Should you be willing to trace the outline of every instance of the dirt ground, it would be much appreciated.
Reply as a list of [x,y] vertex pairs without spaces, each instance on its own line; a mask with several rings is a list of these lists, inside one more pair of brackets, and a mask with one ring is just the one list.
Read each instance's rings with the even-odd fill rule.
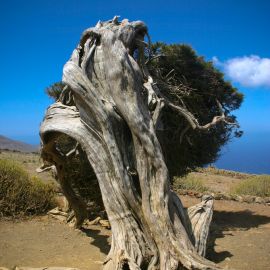
[[[101,269],[102,264],[110,248],[110,231],[98,226],[87,227],[82,230],[74,230],[64,223],[47,216],[43,216],[25,220],[15,221],[0,220],[0,267],[12,268],[16,266],[47,267],[53,266],[74,267],[84,270],[96,270]],[[207,253],[207,258],[226,268],[246,270],[270,270],[270,206],[258,204],[251,204],[220,200],[215,202],[215,208],[212,225],[210,229],[210,235]],[[193,174],[202,180],[209,189],[216,192],[229,192],[231,188],[242,180],[224,175],[213,175],[199,172]],[[35,169],[42,164],[38,154],[28,153],[28,154],[9,151],[1,151],[0,158],[16,160],[32,175],[36,175]],[[187,207],[198,203],[199,199],[186,196],[181,196],[182,203]],[[50,172],[37,175],[46,181],[51,181],[52,177]]]
[[205,186],[206,187],[211,191],[215,193],[219,192],[226,193],[230,193],[231,189],[243,180],[243,179],[234,178],[229,176],[221,175],[214,175],[207,173],[192,172],[191,175],[198,179],[200,179]]
[[91,269],[95,270],[100,269],[105,256],[109,250],[109,240],[110,231],[104,229],[98,226],[92,226],[91,229],[75,230],[63,223],[48,216],[36,218],[19,222],[3,221],[0,222],[0,266],[11,268],[15,266],[42,267],[58,266],[67,267],[76,267],[82,270]]
[[[67,225],[47,216],[17,222],[5,221],[0,221],[0,266],[11,268],[15,266],[47,267],[51,266],[76,267],[82,270],[96,270],[101,269],[102,263],[109,250],[110,236],[110,231],[98,226],[92,226],[81,231],[72,229]],[[248,270],[259,270],[270,269],[270,207],[264,205],[240,203],[232,201],[215,201],[215,209],[209,242],[207,257],[221,266],[225,268],[230,268]],[[193,205],[197,203],[198,199],[183,196],[182,200],[185,206]]]
[[[213,261],[226,269],[227,268],[246,270],[270,270],[270,206],[258,204],[241,203],[233,201],[221,201],[215,201],[213,220],[210,230],[210,234],[207,253],[207,258]],[[200,200],[186,196],[181,197],[183,204],[187,207],[196,204]]]

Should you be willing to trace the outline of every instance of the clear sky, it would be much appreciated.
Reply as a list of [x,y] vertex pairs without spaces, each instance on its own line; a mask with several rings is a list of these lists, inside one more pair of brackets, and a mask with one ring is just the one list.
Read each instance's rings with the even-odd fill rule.
[[[221,167],[259,173],[270,173],[270,51],[270,37],[269,33],[270,19],[270,0],[204,0],[130,1],[50,0],[18,1],[10,0],[0,2],[0,30],[1,36],[0,49],[1,53],[0,70],[0,89],[1,93],[0,106],[0,134],[16,139],[35,144],[39,142],[38,129],[46,108],[52,101],[44,94],[44,89],[51,84],[61,80],[62,68],[76,45],[83,30],[96,24],[97,20],[107,20],[116,15],[133,20],[142,20],[146,22],[153,41],[163,41],[167,43],[188,43],[201,55],[209,60],[213,60],[218,68],[225,72],[227,78],[245,94],[245,100],[242,107],[236,114],[245,133],[243,137],[225,147],[223,151],[224,155],[217,164]],[[243,160],[249,156],[248,160],[239,164],[239,155],[243,156]]]

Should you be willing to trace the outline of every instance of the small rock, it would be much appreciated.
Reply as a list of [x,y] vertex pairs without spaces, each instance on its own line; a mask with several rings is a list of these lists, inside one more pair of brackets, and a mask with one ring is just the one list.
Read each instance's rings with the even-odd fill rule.
[[232,196],[228,194],[224,194],[223,197],[224,200],[231,200],[232,198],[230,197]]
[[59,207],[55,207],[57,208],[52,209],[49,211],[48,212],[49,215],[58,215],[66,217],[68,216],[68,213],[64,212],[59,209]]
[[202,193],[196,193],[195,196],[197,198],[201,198],[202,197]]
[[222,194],[221,193],[218,193],[214,194],[214,199],[217,200],[221,200],[222,198]]
[[255,203],[264,204],[265,203],[264,199],[260,197],[256,197],[255,199]]
[[247,195],[243,197],[243,201],[249,203],[250,203],[254,202],[255,198],[254,196]]
[[88,225],[96,225],[100,222],[101,218],[102,217],[97,217],[97,218],[93,220],[88,222]]
[[99,222],[101,225],[102,226],[108,229],[112,228],[111,227],[110,224],[108,220],[101,220],[103,219],[99,220]]
[[65,222],[66,221],[66,217],[64,216],[59,215],[49,214],[49,216],[54,218],[62,222]]
[[239,202],[243,202],[244,200],[242,196],[237,195],[235,198],[235,200]]
[[182,189],[178,189],[177,192],[178,194],[183,195],[187,195],[187,191]]

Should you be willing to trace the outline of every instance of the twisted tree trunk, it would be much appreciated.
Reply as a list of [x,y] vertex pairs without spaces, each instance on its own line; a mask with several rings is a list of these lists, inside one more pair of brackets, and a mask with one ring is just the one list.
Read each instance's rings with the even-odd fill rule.
[[[144,37],[147,33],[147,28],[143,22],[129,22],[125,20],[120,23],[116,17],[113,20],[97,24],[94,28],[87,29],[83,34],[79,44],[64,67],[63,82],[67,85],[59,101],[49,107],[40,129],[43,146],[43,158],[56,164],[58,176],[65,184],[65,161],[67,157],[60,152],[55,145],[56,138],[63,133],[75,139],[86,153],[90,163],[98,179],[104,204],[112,229],[112,240],[111,249],[104,264],[104,269],[182,269],[219,269],[216,265],[204,258],[208,230],[212,215],[213,198],[209,197],[203,199],[202,203],[185,212],[180,200],[170,189],[168,172],[155,129],[159,120],[162,100],[144,64]],[[84,204],[68,189],[66,195],[76,215],[78,226],[85,217]]]

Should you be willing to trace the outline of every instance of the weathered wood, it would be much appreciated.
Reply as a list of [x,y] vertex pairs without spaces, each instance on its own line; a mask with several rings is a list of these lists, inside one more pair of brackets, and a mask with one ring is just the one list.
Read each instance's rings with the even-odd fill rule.
[[[65,186],[65,159],[57,149],[54,142],[58,135],[64,133],[77,141],[85,152],[99,182],[104,204],[112,230],[112,240],[111,249],[104,264],[104,269],[165,269],[219,269],[215,264],[203,258],[212,212],[212,200],[207,199],[194,208],[185,211],[180,200],[170,189],[168,172],[156,132],[163,106],[169,103],[159,96],[159,91],[146,68],[143,51],[145,45],[144,38],[147,33],[147,26],[142,22],[129,22],[125,20],[121,22],[116,18],[107,22],[99,22],[96,27],[87,29],[84,33],[77,48],[73,52],[70,60],[66,63],[63,73],[63,81],[67,86],[65,92],[71,94],[76,106],[64,104],[65,98],[49,107],[40,129],[43,146],[43,157],[56,165],[58,175],[64,180],[60,183]],[[70,190],[66,194],[73,203],[80,220],[80,209],[84,209],[76,200]],[[139,52],[136,59],[134,52]],[[148,92],[148,99],[143,93]]]
[[192,237],[194,237],[194,243],[196,250],[201,256],[205,256],[206,252],[207,242],[209,232],[210,224],[212,219],[213,211],[213,197],[210,195],[206,195],[202,197],[202,202],[196,205],[191,207],[187,210],[190,222],[191,222],[192,233]]

